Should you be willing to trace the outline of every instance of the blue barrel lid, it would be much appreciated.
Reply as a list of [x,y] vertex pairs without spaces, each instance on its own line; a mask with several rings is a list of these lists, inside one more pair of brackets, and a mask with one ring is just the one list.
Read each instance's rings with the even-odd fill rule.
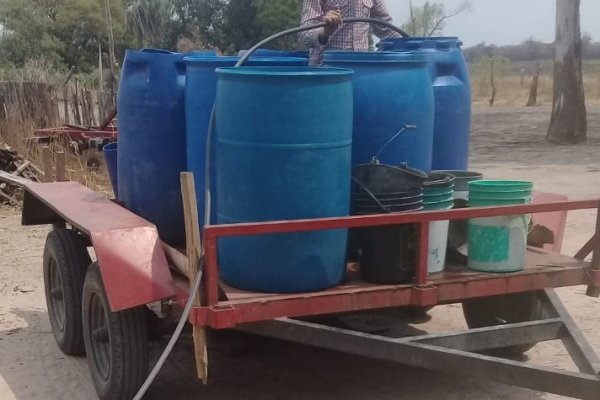
[[[254,52],[252,56],[261,57],[292,57],[309,58],[309,50],[279,50],[260,48]],[[241,50],[237,53],[240,57],[244,56],[249,50]]]
[[458,37],[447,36],[449,37],[412,37],[400,38],[384,39],[376,45],[383,51],[413,51],[432,50],[445,51],[454,48],[460,48],[463,43]]
[[377,52],[365,51],[351,51],[336,50],[324,52],[324,63],[345,63],[368,64],[375,63],[384,64],[388,63],[393,64],[403,64],[417,66],[426,66],[428,62],[422,54],[418,52],[405,52],[381,51]]
[[[222,67],[233,66],[242,58],[235,56],[215,56],[193,55],[191,56],[185,56],[184,61],[189,66],[196,66],[194,65]],[[260,65],[280,65],[282,64],[298,66],[303,66],[307,65],[307,59],[298,57],[251,57],[246,63],[245,65],[253,66]]]
[[266,66],[251,66],[247,67],[222,67],[216,69],[217,74],[224,75],[242,75],[265,76],[274,76],[281,77],[300,76],[307,77],[312,76],[335,77],[345,77],[349,78],[355,73],[352,70],[344,68],[318,67],[298,67],[292,66],[288,67],[282,66],[274,66],[270,67]]

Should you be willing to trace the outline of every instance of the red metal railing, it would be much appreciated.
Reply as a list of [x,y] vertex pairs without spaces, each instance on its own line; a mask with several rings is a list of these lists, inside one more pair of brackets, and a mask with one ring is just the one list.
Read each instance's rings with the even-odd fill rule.
[[[511,206],[472,208],[450,210],[378,215],[306,220],[283,221],[211,226],[206,227],[204,231],[204,239],[206,255],[205,280],[205,292],[207,296],[207,306],[213,306],[218,304],[219,285],[219,274],[217,262],[217,244],[219,237],[246,236],[326,230],[409,224],[420,224],[420,240],[419,247],[416,286],[424,286],[428,283],[427,263],[429,228],[429,222],[439,221],[540,213],[592,209],[598,210],[597,226],[600,227],[600,200],[596,200],[570,201]],[[594,255],[592,266],[593,271],[600,269],[600,240],[596,240],[591,242]],[[600,237],[600,228],[596,228],[596,238]]]

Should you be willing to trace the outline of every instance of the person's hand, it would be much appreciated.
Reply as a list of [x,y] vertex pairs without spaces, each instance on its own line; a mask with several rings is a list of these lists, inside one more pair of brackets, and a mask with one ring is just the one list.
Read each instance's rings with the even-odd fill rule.
[[323,30],[321,37],[322,41],[326,42],[333,33],[341,26],[342,22],[342,13],[338,10],[329,10],[323,18],[323,22],[327,23],[327,26]]

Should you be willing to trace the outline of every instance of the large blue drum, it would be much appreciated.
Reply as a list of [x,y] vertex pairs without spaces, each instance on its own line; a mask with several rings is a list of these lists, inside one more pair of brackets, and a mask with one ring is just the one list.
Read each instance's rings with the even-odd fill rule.
[[437,170],[468,170],[470,126],[471,118],[471,91],[468,66],[461,48],[462,43],[455,37],[411,37],[385,40],[378,45],[382,51],[390,51],[401,52],[409,56],[429,61],[435,97],[435,125],[433,159],[433,168]]
[[[205,222],[205,187],[206,145],[211,112],[215,102],[217,80],[216,69],[222,67],[232,67],[239,61],[238,57],[200,56],[185,57],[187,68],[186,101],[187,143],[187,162],[188,170],[194,173],[195,183],[197,194],[198,212],[202,226]],[[253,66],[307,66],[307,60],[302,58],[288,58],[284,57],[270,58],[259,58],[253,57],[244,65]],[[213,200],[211,207],[211,223],[215,224],[216,210],[215,193],[213,189],[211,193]],[[215,176],[213,172],[211,179],[214,183]],[[214,171],[214,161],[211,169]],[[214,159],[214,145],[213,147],[213,161]]]
[[185,71],[184,54],[173,53],[157,50],[127,51],[124,61],[118,99],[119,136],[118,173],[119,197],[128,209],[156,224],[162,239],[172,244],[184,243],[185,236],[179,173],[186,170],[185,103],[184,99],[185,81]]
[[416,61],[401,54],[390,52],[369,52],[331,51],[324,54],[324,65],[348,68],[355,72],[354,81],[354,111],[353,166],[368,163],[393,138],[407,126],[411,126],[388,144],[378,157],[380,162],[391,165],[407,163],[410,167],[430,172],[432,168],[434,105],[433,91],[426,61]]
[[[223,224],[349,216],[350,207],[350,185],[353,105],[352,72],[345,69],[294,67],[244,67],[218,69],[216,112],[216,159],[218,223]],[[347,230],[336,230],[246,237],[224,238],[219,241],[219,262],[222,280],[231,285],[246,290],[264,292],[298,292],[317,291],[339,284],[344,277],[346,262]]]

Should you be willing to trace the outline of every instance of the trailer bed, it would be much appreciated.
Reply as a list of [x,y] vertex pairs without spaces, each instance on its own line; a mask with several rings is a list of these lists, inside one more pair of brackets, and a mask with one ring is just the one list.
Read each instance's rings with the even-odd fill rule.
[[[349,264],[347,279],[342,285],[323,291],[312,293],[282,294],[249,292],[231,287],[221,282],[221,300],[213,307],[196,308],[192,316],[194,323],[198,325],[207,325],[217,329],[234,327],[235,325],[284,317],[298,317],[316,315],[341,313],[406,306],[417,306],[426,307],[441,304],[460,302],[468,299],[570,286],[591,284],[590,263],[585,261],[535,248],[529,248],[526,257],[526,267],[524,271],[513,273],[488,273],[474,272],[457,265],[447,265],[450,271],[429,276],[427,284],[422,286],[412,284],[388,285],[371,284],[360,280],[357,264]],[[180,285],[182,289],[188,285],[187,281],[181,281]]]

